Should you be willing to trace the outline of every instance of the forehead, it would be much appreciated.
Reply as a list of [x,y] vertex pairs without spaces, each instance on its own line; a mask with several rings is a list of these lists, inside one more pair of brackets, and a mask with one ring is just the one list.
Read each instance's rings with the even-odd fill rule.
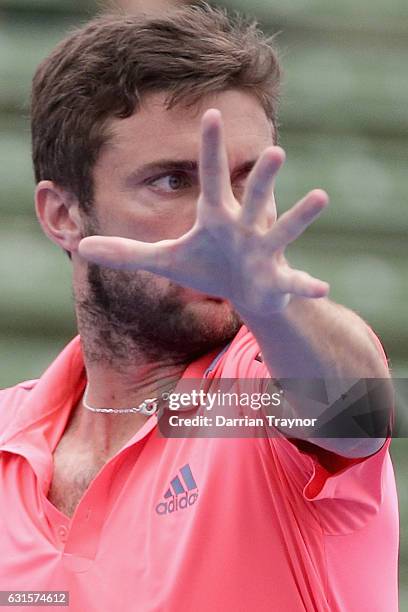
[[234,165],[251,158],[259,156],[264,148],[273,144],[274,138],[273,128],[258,100],[250,94],[234,89],[205,97],[198,105],[188,108],[179,105],[168,111],[165,107],[165,93],[157,93],[146,96],[137,112],[129,118],[112,120],[108,126],[110,136],[108,145],[101,155],[102,166],[109,162],[111,167],[116,165],[125,171],[125,166],[153,162],[158,156],[164,158],[197,160],[199,155],[201,117],[208,108],[218,108],[222,113],[225,139],[230,163]]

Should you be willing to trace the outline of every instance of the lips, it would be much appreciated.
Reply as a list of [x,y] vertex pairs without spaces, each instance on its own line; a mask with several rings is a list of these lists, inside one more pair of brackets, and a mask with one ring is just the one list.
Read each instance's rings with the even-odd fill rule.
[[221,304],[226,302],[226,300],[217,296],[209,295],[199,291],[186,289],[185,292],[188,301],[193,302],[208,302],[217,303]]
[[221,298],[210,296],[209,297],[208,295],[207,300],[218,303],[223,303],[225,300]]

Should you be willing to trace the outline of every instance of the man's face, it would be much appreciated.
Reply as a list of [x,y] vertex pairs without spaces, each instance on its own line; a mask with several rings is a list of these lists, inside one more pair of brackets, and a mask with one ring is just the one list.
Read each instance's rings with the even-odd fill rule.
[[[192,228],[196,218],[196,208],[200,190],[198,173],[201,116],[209,108],[218,108],[223,116],[225,140],[229,159],[231,183],[237,200],[242,199],[246,178],[261,152],[273,143],[273,129],[258,101],[247,93],[231,90],[205,98],[199,107],[188,109],[176,107],[169,111],[164,108],[164,93],[147,96],[138,112],[129,118],[112,120],[109,126],[110,142],[103,150],[94,169],[94,199],[92,216],[86,222],[86,233],[119,236],[147,242],[178,238]],[[152,358],[164,352],[174,355],[193,357],[231,340],[238,330],[241,322],[229,303],[180,286],[160,276],[147,272],[127,272],[88,265],[86,299],[79,300],[79,306],[92,312],[93,322],[100,329],[114,329],[123,340],[123,347],[130,342],[146,352]],[[117,342],[112,342],[108,349],[116,355],[129,352],[129,345],[121,352]]]

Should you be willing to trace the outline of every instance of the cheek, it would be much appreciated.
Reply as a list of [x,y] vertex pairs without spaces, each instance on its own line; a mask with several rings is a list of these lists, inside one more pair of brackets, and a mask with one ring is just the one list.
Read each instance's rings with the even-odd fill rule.
[[175,239],[179,238],[191,230],[196,221],[196,206],[195,204],[184,210],[173,213],[163,218],[161,225],[161,233],[164,234],[166,239]]
[[177,239],[189,231],[193,226],[196,220],[196,201],[189,200],[185,198],[180,198],[168,202],[152,205],[149,207],[135,205],[134,210],[126,212],[122,230],[127,232],[127,237],[133,237],[136,239],[151,242],[169,239]]
[[137,273],[139,277],[143,282],[145,291],[157,299],[161,298],[165,296],[169,293],[171,286],[171,281],[165,277],[143,270],[139,270]]
[[95,198],[95,208],[101,232],[106,235],[113,235],[148,242],[154,242],[166,239],[174,239],[178,238],[190,230],[196,221],[197,199],[196,194],[191,193],[178,197],[169,198],[140,191],[136,193],[128,192],[114,193],[112,189],[99,198]]

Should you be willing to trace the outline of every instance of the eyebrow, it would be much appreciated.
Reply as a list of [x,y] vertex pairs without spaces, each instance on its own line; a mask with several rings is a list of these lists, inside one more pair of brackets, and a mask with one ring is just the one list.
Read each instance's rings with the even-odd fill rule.
[[[126,177],[125,182],[126,186],[130,186],[154,174],[164,172],[188,172],[194,174],[198,174],[199,170],[198,163],[192,160],[161,159],[156,161],[145,164]],[[258,159],[254,159],[244,162],[232,170],[231,175],[234,176],[241,173],[251,171]]]

